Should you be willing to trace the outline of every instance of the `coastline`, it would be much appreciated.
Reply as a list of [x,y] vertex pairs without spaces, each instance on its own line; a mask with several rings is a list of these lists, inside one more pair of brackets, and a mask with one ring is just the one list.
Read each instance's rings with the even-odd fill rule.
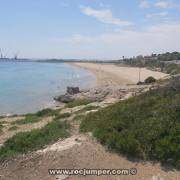
[[[137,84],[139,81],[139,69],[141,72],[141,81],[143,81],[147,78],[151,76],[158,80],[166,78],[168,74],[163,73],[150,70],[149,70],[145,68],[141,68],[141,71],[139,68],[129,67],[124,67],[113,64],[98,63],[90,62],[78,62],[79,63],[75,62],[71,63],[68,63],[69,65],[84,69],[94,74],[96,78],[96,82],[95,85],[91,88],[81,89],[79,94],[70,95],[71,99],[88,99],[94,101],[101,101],[108,104],[112,104],[118,102],[118,101],[127,99],[135,95],[137,95],[147,91],[152,87],[152,84],[148,84],[138,85]],[[61,95],[60,100],[63,96],[63,100],[65,98],[69,99],[69,94],[66,94],[62,96]]]
[[[112,64],[92,63],[94,62],[88,63],[83,62],[79,63],[75,62],[73,63],[66,63],[68,64],[75,67],[82,68],[92,73],[96,78],[96,80],[90,88],[84,89],[87,90],[96,91],[100,91],[99,95],[100,94],[105,93],[104,91],[108,91],[106,92],[109,93],[109,91],[114,92],[110,94],[116,94],[116,93],[120,88],[124,88],[124,91],[129,91],[129,88],[135,87],[136,88],[140,88],[136,86],[139,76],[139,68],[126,67],[122,67]],[[157,79],[159,79],[163,78],[167,76],[167,74],[153,71],[142,68],[141,71],[141,80],[143,80],[149,76],[153,76]],[[36,109],[38,110],[46,108],[55,108],[60,105],[52,99],[52,101],[48,102],[49,103],[43,105],[40,109]],[[1,116],[6,117],[17,115],[21,115],[25,113],[1,113]],[[113,98],[118,100],[120,98],[114,97],[116,98]],[[91,94],[95,94],[94,92]]]
[[[71,107],[67,106],[59,107],[49,111],[45,110],[34,114],[30,118],[26,115],[11,117],[4,117],[1,122],[0,147],[3,146],[6,141],[10,139],[15,144],[22,141],[16,140],[16,134],[20,133],[25,136],[27,133],[31,135],[35,130],[43,134],[45,128],[55,122],[61,121],[62,122],[68,122],[70,126],[69,133],[70,137],[56,139],[50,143],[46,143],[46,145],[37,149],[26,154],[19,153],[19,155],[13,159],[12,157],[5,167],[4,163],[0,163],[0,169],[4,177],[8,176],[18,180],[19,178],[18,174],[20,174],[24,177],[29,177],[41,179],[44,178],[44,173],[57,159],[55,166],[63,169],[68,165],[72,164],[72,168],[80,169],[81,167],[85,167],[101,169],[103,167],[107,169],[114,169],[122,166],[128,169],[134,167],[138,170],[138,174],[133,178],[137,180],[142,179],[150,179],[154,177],[159,178],[159,173],[163,179],[163,176],[175,180],[179,173],[178,171],[171,170],[167,171],[163,169],[159,161],[144,161],[140,159],[133,158],[132,161],[127,158],[123,155],[107,151],[107,147],[105,147],[94,138],[91,133],[83,133],[79,131],[82,120],[82,116],[86,116],[87,114],[96,112],[117,102],[118,102],[145,91],[152,87],[152,85],[140,85],[140,86],[133,84],[132,78],[133,77],[129,75],[126,80],[125,76],[119,77],[118,71],[115,69],[120,68],[111,64],[105,65],[89,63],[88,64],[82,63],[72,63],[71,65],[77,66],[85,69],[95,74],[97,78],[96,86],[80,91],[80,93],[71,95],[77,100],[83,98],[89,98],[93,101],[86,104],[77,104]],[[36,176],[32,175],[31,171],[34,171],[34,164],[37,171]],[[32,141],[36,142],[35,138],[27,142],[29,147],[34,146],[30,144]],[[158,77],[156,73],[152,71],[149,75],[154,75]],[[43,141],[49,133],[46,133],[42,138]],[[133,69],[129,68],[128,74]],[[162,74],[162,78],[166,76],[166,74]],[[58,132],[54,129],[52,133]],[[102,69],[98,71],[100,65]],[[71,178],[68,175],[67,178]],[[130,86],[129,82],[132,83]]]
[[78,86],[81,88],[87,88],[89,84],[93,87],[96,81],[95,74],[89,73],[85,70],[70,66],[65,63],[51,63],[29,62],[1,62],[0,66],[2,69],[0,73],[0,88],[1,86],[0,95],[1,102],[0,107],[0,116],[12,116],[16,114],[19,115],[35,112],[45,108],[52,108],[56,107],[57,103],[53,99],[54,97],[66,93],[66,86]]
[[[133,67],[124,67],[113,64],[108,64],[96,63],[90,62],[92,63],[85,63],[83,62],[79,63],[75,62],[73,63],[69,63],[70,65],[85,69],[91,71],[96,76],[97,80],[96,86],[102,86],[111,85],[115,86],[120,85],[124,86],[125,85],[135,85],[138,83],[139,79],[139,68]],[[167,74],[160,72],[149,70],[145,68],[141,68],[141,70],[140,81],[144,81],[147,77],[151,76],[158,80],[161,79],[165,78],[168,74]]]

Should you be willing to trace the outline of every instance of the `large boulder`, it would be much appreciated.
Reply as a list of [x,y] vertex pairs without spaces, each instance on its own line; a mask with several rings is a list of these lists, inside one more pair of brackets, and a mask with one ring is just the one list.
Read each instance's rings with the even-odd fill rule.
[[74,100],[71,96],[66,94],[67,95],[62,95],[54,98],[54,100],[64,103],[68,103],[73,101]]
[[79,87],[67,87],[67,94],[73,95],[76,94],[80,93]]
[[73,95],[80,93],[79,87],[67,87],[67,89],[66,94],[55,97],[54,100],[64,103],[68,103],[73,101],[74,99]]

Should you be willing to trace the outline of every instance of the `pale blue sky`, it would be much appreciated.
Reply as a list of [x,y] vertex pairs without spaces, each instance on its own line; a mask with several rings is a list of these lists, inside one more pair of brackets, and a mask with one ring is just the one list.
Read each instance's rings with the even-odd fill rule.
[[180,4],[179,0],[93,0],[0,0],[0,46],[4,54],[11,56],[18,52],[20,57],[35,58],[58,58],[115,59],[121,58],[123,56],[130,56],[142,54],[160,53],[166,51],[180,51]]

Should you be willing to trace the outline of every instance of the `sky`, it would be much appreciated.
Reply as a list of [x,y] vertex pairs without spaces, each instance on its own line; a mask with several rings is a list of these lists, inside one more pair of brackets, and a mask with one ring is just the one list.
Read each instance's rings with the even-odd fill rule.
[[4,55],[11,57],[17,54],[22,58],[52,58],[75,59],[121,59],[123,56],[128,57],[140,55],[148,55],[152,53],[162,53],[167,52],[180,51],[180,0],[91,0],[6,0],[0,0],[0,47]]

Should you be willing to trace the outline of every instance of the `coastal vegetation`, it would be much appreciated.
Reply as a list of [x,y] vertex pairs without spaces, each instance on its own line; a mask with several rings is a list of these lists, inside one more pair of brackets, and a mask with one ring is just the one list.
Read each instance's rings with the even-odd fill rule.
[[24,124],[35,123],[41,120],[41,118],[36,116],[35,114],[30,114],[26,115],[27,116],[23,119],[17,120],[11,123],[13,125],[23,125]]
[[14,131],[18,129],[18,126],[13,126],[9,128],[8,131]]
[[55,120],[49,123],[45,126],[40,129],[35,129],[29,132],[23,132],[19,133],[8,139],[0,149],[0,160],[4,160],[7,159],[12,158],[20,154],[25,154],[29,152],[43,148],[46,145],[52,143],[56,141],[60,138],[63,138],[68,137],[68,131],[69,125],[66,121],[62,122],[57,120]]
[[16,124],[20,125],[24,124],[35,123],[41,121],[43,117],[53,116],[57,116],[58,115],[60,110],[59,109],[55,110],[51,109],[47,108],[49,109],[44,109],[40,111],[36,112],[38,113],[31,114],[27,114],[24,119],[18,120],[15,121],[10,124],[14,124],[12,125]]
[[148,68],[152,70],[157,70],[157,69],[162,72],[174,75],[175,74],[179,74],[180,72],[180,64],[177,62],[180,62],[180,54],[179,52],[175,52],[171,53],[167,52],[168,53],[160,54],[153,54],[150,56],[139,56],[131,58],[125,58],[118,63],[124,63],[122,64],[129,65],[135,67],[144,67]]
[[51,116],[55,116],[59,113],[60,109],[54,109],[46,108],[48,109],[44,109],[40,111],[38,111],[35,115],[38,117],[44,117]]
[[89,111],[94,110],[100,108],[98,106],[94,106],[90,105],[92,106],[87,106],[82,109],[82,111]]
[[95,110],[99,108],[99,106],[88,105],[76,112],[77,113],[83,113],[88,111]]
[[155,81],[157,80],[153,77],[151,76],[147,78],[146,78],[144,82],[145,84],[149,84],[157,82]]
[[157,81],[154,77],[150,76],[151,77],[147,77],[144,81],[144,82],[139,81],[137,84],[138,85],[146,85],[155,83]]
[[180,60],[180,52],[171,52],[173,53],[166,52],[166,53],[155,55],[157,54],[152,54],[153,57],[156,57],[156,55],[158,60],[169,61],[176,60]]
[[[81,132],[92,132],[99,142],[106,146],[110,149],[128,156],[140,158],[146,160],[158,160],[162,162],[172,164],[175,168],[180,168],[180,157],[179,153],[180,149],[179,141],[180,121],[180,78],[176,76],[176,78],[162,82],[157,89],[153,89],[147,92],[120,102],[105,108],[101,109],[101,104],[98,106],[91,104],[94,101],[90,99],[74,99],[70,102],[67,102],[63,108],[64,113],[62,113],[61,109],[44,109],[35,113],[23,115],[23,119],[19,116],[11,121],[8,118],[6,126],[0,122],[0,131],[16,131],[9,134],[15,134],[13,137],[9,136],[0,149],[0,160],[9,159],[21,154],[25,154],[45,147],[47,145],[55,142],[60,138],[68,137],[70,125],[66,122],[69,122],[72,126],[81,124],[80,129]],[[21,125],[40,122],[42,120],[48,123],[42,124],[40,129],[31,128],[31,131],[27,132],[19,132],[24,130]],[[144,67],[148,64],[148,68],[155,68],[156,66],[152,63],[161,63],[160,60],[151,59],[142,64],[137,64],[132,66]],[[159,81],[150,76],[143,82],[144,84],[159,83]],[[167,71],[175,73],[174,72],[176,64],[164,62],[164,66],[165,64],[173,67]],[[93,110],[98,110],[97,112],[93,112]],[[159,65],[157,67],[164,67]],[[19,133],[16,132],[17,128]]]
[[77,115],[72,119],[75,121],[80,121],[86,116],[83,114],[79,114]]
[[71,102],[67,103],[67,105],[66,105],[68,108],[72,108],[78,106],[86,105],[92,103],[93,101],[89,99],[76,99]]
[[2,132],[3,125],[1,124],[0,124],[0,135]]
[[61,114],[60,114],[56,116],[55,116],[54,120],[57,120],[70,117],[72,115],[69,113],[63,113]]
[[2,125],[6,123],[6,121],[0,121],[0,125]]
[[92,132],[94,136],[98,139],[98,141],[107,146],[111,149],[117,152],[122,153],[130,157],[137,157],[146,160],[158,160],[163,163],[167,163],[172,165],[177,168],[180,168],[180,106],[180,76],[172,79],[165,85],[161,86],[154,90],[151,90],[138,96],[133,97],[129,99],[115,104],[100,110],[97,112],[89,114],[83,118],[80,128],[81,132]]

